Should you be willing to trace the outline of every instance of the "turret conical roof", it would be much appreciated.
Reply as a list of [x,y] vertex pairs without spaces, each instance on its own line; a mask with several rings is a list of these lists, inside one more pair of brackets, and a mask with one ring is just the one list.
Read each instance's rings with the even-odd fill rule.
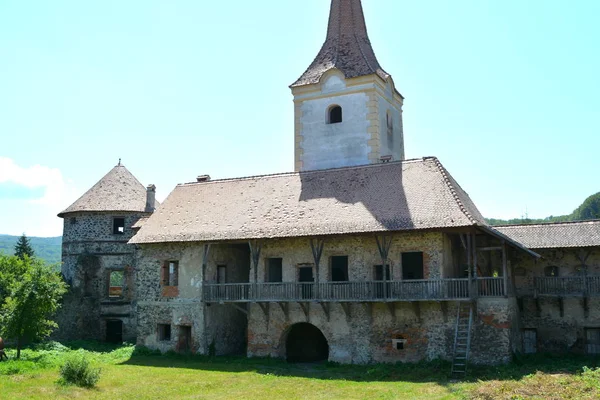
[[301,86],[318,83],[322,75],[330,69],[336,68],[343,72],[346,78],[351,78],[368,75],[375,74],[386,80],[390,75],[382,69],[376,57],[368,36],[361,0],[332,0],[327,35],[326,39],[319,53],[311,65],[305,72],[291,87]]
[[[59,217],[63,217],[67,214],[75,212],[145,212],[146,208],[146,189],[124,166],[119,163],[101,179],[96,184],[65,210],[58,214]],[[159,203],[157,201],[154,207],[158,207]]]

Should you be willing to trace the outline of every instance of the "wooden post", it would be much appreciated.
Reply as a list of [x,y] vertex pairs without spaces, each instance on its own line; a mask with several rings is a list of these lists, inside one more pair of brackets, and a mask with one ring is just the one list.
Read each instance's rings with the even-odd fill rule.
[[467,283],[469,294],[469,298],[473,298],[472,277],[472,266],[471,262],[472,254],[472,239],[470,234],[468,234],[467,236],[466,234],[467,248],[467,259],[468,275],[467,277],[468,281],[468,285]]
[[472,234],[472,239],[473,261],[473,269],[475,286],[474,295],[477,299],[479,296],[479,290],[478,283],[477,278],[478,280],[477,261],[477,246],[476,233]]
[[259,300],[256,298],[258,295],[258,270],[260,258],[260,254],[262,249],[262,242],[257,240],[252,241],[248,241],[251,253],[251,257],[254,270],[254,292],[251,297],[255,300]]
[[508,282],[509,284],[508,276],[507,259],[506,244],[503,240],[502,245],[502,263],[503,267],[504,289],[504,297],[508,297],[509,293]]
[[[202,273],[202,283],[201,285],[202,289],[202,293],[201,295],[203,299],[205,295],[206,272],[210,250],[211,244],[205,244],[203,248]],[[203,306],[202,308],[203,312],[202,318],[203,328],[203,332],[202,334],[204,339],[203,344],[204,349],[204,354],[208,354],[209,350],[209,346],[207,334],[207,311],[206,302],[202,302]]]
[[[392,236],[381,235],[381,240],[379,236],[375,236],[382,263],[383,287],[383,295],[384,299],[388,299],[387,276],[387,270],[386,266],[388,258],[389,252],[393,238]],[[390,272],[391,275],[391,269]]]
[[324,246],[324,239],[319,239],[311,238],[309,242],[311,247],[315,268],[316,298],[320,298],[319,295],[320,269],[320,263]]

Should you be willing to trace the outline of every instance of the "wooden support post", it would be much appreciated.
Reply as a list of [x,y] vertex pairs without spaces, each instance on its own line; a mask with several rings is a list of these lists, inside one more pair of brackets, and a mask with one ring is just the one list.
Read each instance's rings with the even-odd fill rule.
[[320,298],[319,288],[320,276],[320,264],[324,246],[324,239],[320,238],[310,238],[310,244],[313,256],[315,267],[315,273],[316,291],[315,295],[316,299]]
[[[382,262],[383,288],[383,295],[384,299],[388,299],[387,270],[387,262],[391,245],[393,240],[393,236],[385,235],[375,236],[376,241]],[[390,276],[391,274],[391,267],[390,269]]]
[[[211,244],[204,244],[203,248],[202,271],[201,285],[202,297],[206,298],[205,290],[206,278],[206,273],[208,264],[208,260]],[[204,302],[203,313],[202,323],[203,327],[203,337],[204,339],[202,344],[204,348],[204,353],[208,355],[209,348],[208,338],[206,334],[207,330],[207,308],[208,304]]]
[[260,259],[260,256],[262,248],[262,242],[258,240],[251,240],[248,242],[250,249],[251,255],[251,259],[253,266],[254,272],[253,285],[253,289],[254,289],[250,295],[250,298],[256,300],[258,295],[258,271]]
[[289,303],[279,302],[278,304],[280,307],[285,317],[285,322],[289,321]]
[[319,303],[323,309],[324,312],[326,316],[327,321],[329,322],[330,320],[330,303],[323,302],[319,302]]
[[469,298],[473,299],[474,295],[472,277],[472,264],[471,260],[472,256],[472,249],[471,251],[472,245],[472,239],[470,234],[468,234],[467,236],[466,234],[467,244],[467,256],[468,278],[468,282]]
[[305,315],[307,323],[308,322],[310,322],[310,303],[306,302],[300,302],[299,304],[302,310]]
[[512,294],[508,286],[509,282],[508,277],[507,258],[506,245],[506,244],[503,240],[501,248],[502,252],[502,265],[503,269],[504,291],[504,296],[507,297],[511,294]]
[[471,236],[473,236],[472,240],[473,260],[473,268],[475,287],[474,293],[474,297],[477,298],[479,297],[478,277],[477,252],[477,242],[476,233]]
[[448,322],[448,303],[444,301],[442,301],[440,302],[440,306],[443,316],[444,322]]
[[341,302],[343,303],[340,303],[348,319],[351,318],[351,303],[347,303]]
[[418,322],[421,322],[421,311],[420,302],[416,301],[414,301],[412,302],[413,310],[417,318]]

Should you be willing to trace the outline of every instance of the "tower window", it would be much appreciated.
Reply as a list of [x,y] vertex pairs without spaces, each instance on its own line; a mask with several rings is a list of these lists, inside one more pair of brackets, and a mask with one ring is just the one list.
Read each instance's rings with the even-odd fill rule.
[[119,218],[114,218],[113,221],[113,234],[123,234],[125,229],[125,218]]
[[328,113],[328,124],[342,123],[342,109],[340,106],[334,105],[329,108]]

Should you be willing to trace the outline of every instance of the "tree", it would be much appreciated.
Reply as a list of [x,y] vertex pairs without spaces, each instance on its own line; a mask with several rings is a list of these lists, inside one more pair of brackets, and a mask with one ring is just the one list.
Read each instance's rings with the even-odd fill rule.
[[29,240],[24,233],[19,239],[15,246],[15,256],[19,257],[20,259],[24,259],[26,256],[30,258],[34,258],[35,254],[33,249],[30,244]]
[[[25,341],[41,339],[48,336],[58,325],[51,319],[60,306],[60,301],[67,290],[67,286],[58,273],[54,272],[51,266],[45,265],[42,261],[25,257],[25,259],[0,255],[0,276],[2,280],[0,284],[6,285],[4,298],[0,300],[0,331],[3,337],[17,341],[17,358],[20,358],[21,349]],[[4,269],[19,270],[18,276]]]

